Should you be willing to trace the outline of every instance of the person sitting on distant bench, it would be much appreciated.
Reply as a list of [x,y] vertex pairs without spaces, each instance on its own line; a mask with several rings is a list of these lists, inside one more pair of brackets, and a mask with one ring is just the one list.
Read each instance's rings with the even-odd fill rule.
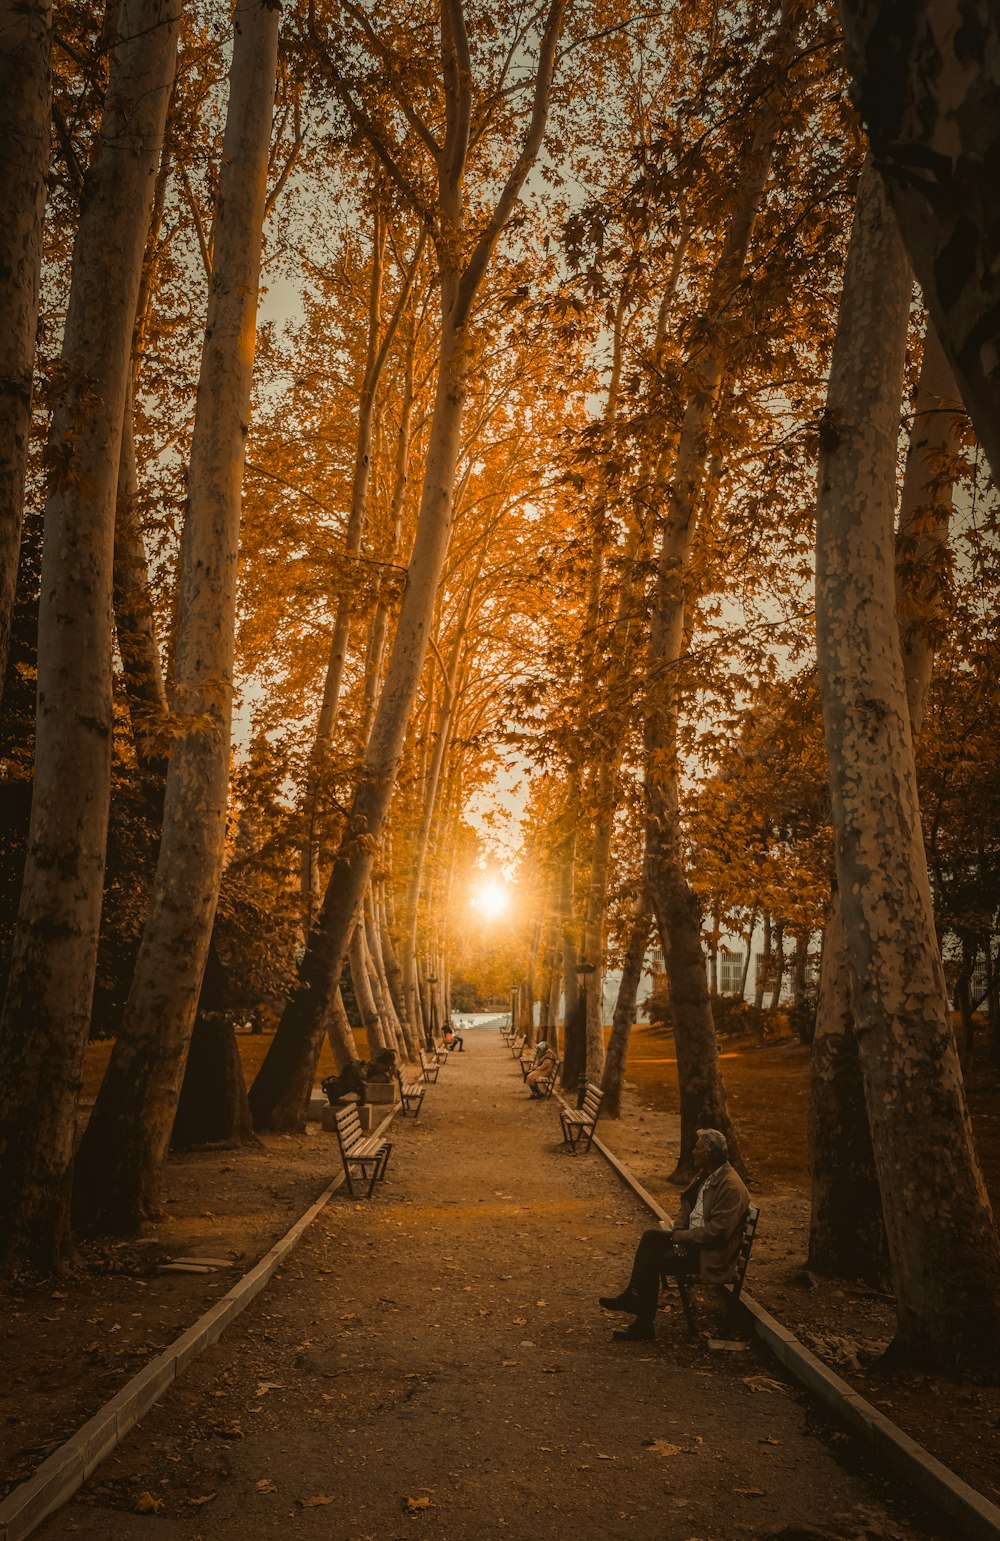
[[459,1052],[464,1052],[464,1038],[459,1034],[455,1033],[450,1023],[445,1026],[443,1037],[445,1045],[449,1052],[453,1051],[457,1048]]
[[536,1047],[535,1056],[535,1063],[525,1079],[531,1097],[537,1100],[544,1098],[543,1084],[550,1078],[556,1062],[555,1053],[546,1042],[540,1041]]
[[742,1179],[729,1163],[727,1141],[723,1133],[714,1129],[699,1129],[693,1157],[699,1174],[682,1195],[678,1219],[645,1231],[636,1250],[630,1280],[624,1291],[616,1296],[599,1298],[602,1308],[632,1314],[636,1319],[626,1328],[613,1333],[617,1341],[653,1341],[654,1321],[662,1275],[694,1276],[707,1283],[727,1283],[733,1276],[750,1199]]

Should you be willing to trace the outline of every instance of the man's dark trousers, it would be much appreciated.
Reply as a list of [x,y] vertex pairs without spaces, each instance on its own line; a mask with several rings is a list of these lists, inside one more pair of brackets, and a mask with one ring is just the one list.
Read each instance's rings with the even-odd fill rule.
[[674,1243],[670,1233],[655,1227],[644,1232],[636,1250],[628,1290],[635,1300],[634,1310],[638,1322],[644,1326],[653,1327],[659,1292],[660,1278],[666,1275],[689,1277],[698,1272],[698,1253],[696,1248]]

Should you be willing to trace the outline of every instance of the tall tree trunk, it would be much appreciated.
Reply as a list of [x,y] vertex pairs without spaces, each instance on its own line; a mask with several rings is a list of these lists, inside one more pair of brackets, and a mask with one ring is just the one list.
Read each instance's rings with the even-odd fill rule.
[[865,1098],[858,1060],[850,986],[850,977],[839,899],[835,891],[828,911],[821,964],[817,1018],[810,1062],[809,1143],[811,1210],[807,1266],[820,1274],[864,1280],[876,1289],[886,1289],[890,1276],[881,1194],[875,1169]]
[[763,931],[762,946],[755,972],[754,1008],[762,1011],[770,970],[772,939],[772,919],[770,911],[765,911],[763,918]]
[[752,952],[753,940],[758,918],[758,912],[756,908],[751,910],[746,935],[745,951],[738,999],[745,1002],[747,986],[752,959]]
[[39,625],[35,774],[28,850],[0,1034],[0,1258],[55,1267],[68,1251],[69,1172],[95,972],[103,883],[110,780],[112,721],[111,613],[115,499],[126,387],[144,247],[176,55],[180,0],[123,0],[100,133],[84,189],[62,353],[63,382],[49,437],[50,490],[46,505]]
[[[472,349],[470,317],[480,284],[542,142],[566,0],[551,0],[539,51],[530,121],[521,147],[486,226],[463,269],[455,267],[465,243],[466,220],[463,186],[472,112],[472,67],[461,4],[444,7],[441,28],[443,80],[447,105],[444,143],[437,157],[442,330],[438,376],[417,528],[407,581],[386,676],[348,818],[315,927],[308,938],[298,986],[287,1005],[271,1047],[251,1090],[251,1108],[258,1127],[301,1128],[320,1046],[322,1017],[339,974],[371,873],[374,850],[384,824],[422,671],[450,534],[455,477]],[[349,112],[354,105],[349,95],[342,97]]]
[[904,478],[896,540],[896,599],[910,724],[914,741],[921,729],[937,643],[946,622],[947,572],[954,472],[952,458],[957,446],[956,424],[963,411],[944,350],[932,325],[926,331]]
[[974,1356],[979,1366],[995,1365],[1000,1355],[1000,1249],[972,1139],[936,939],[921,833],[908,711],[895,610],[893,519],[898,422],[911,278],[878,175],[869,163],[862,174],[821,436],[817,533],[817,633],[821,688],[830,768],[838,877],[860,1057],[897,1301],[897,1351],[922,1362],[948,1367]]
[[228,800],[236,583],[244,457],[253,366],[261,243],[276,72],[279,12],[266,0],[240,0],[237,10],[206,327],[188,478],[188,502],[182,541],[173,707],[181,732],[173,746],[166,783],[163,825],[154,891],[120,1031],[79,1155],[76,1211],[84,1224],[126,1233],[158,1212],[162,1166],[174,1118],[212,930],[222,871]]
[[644,736],[647,870],[651,898],[662,940],[674,1018],[681,1108],[681,1147],[672,1180],[686,1182],[693,1173],[692,1159],[697,1128],[713,1126],[725,1132],[734,1166],[742,1162],[729,1116],[720,1070],[700,932],[700,907],[686,876],[680,821],[681,806],[677,741],[679,701],[678,667],[684,655],[688,574],[716,401],[727,360],[726,311],[741,279],[752,233],[768,181],[798,24],[786,2],[771,50],[772,82],[756,109],[752,140],[742,168],[743,182],[719,257],[697,347],[689,359],[686,402],[657,561],[657,579],[650,630]]
[[166,771],[166,758],[152,735],[165,727],[167,703],[150,592],[148,565],[139,516],[138,483],[133,416],[133,388],[130,380],[126,396],[116,502],[113,583],[115,625],[136,754],[141,766],[161,783]]
[[995,88],[1000,64],[1000,11],[993,0],[915,0],[903,6],[885,0],[839,0],[848,64],[855,81],[855,96],[870,134],[873,153],[885,179],[904,244],[996,482],[1000,485],[1000,265],[997,261],[996,212],[997,159],[1000,154],[1000,96]]
[[337,719],[348,652],[356,587],[355,567],[362,552],[367,514],[378,387],[400,322],[407,304],[425,243],[421,234],[410,271],[405,275],[398,299],[383,338],[379,341],[384,249],[387,230],[381,210],[376,208],[375,215],[366,361],[361,384],[351,501],[344,541],[344,557],[347,565],[337,606],[315,739],[310,758],[304,817],[306,832],[302,856],[302,884],[310,924],[319,901],[319,858],[317,820],[326,763]]
[[621,980],[616,1003],[602,1082],[605,1098],[602,1109],[609,1117],[618,1118],[621,1112],[621,1100],[630,1034],[635,1018],[636,999],[651,928],[651,916],[648,900],[644,893],[638,900],[627,943]]
[[185,1073],[169,1143],[176,1150],[207,1144],[236,1145],[254,1143],[239,1047],[228,1012],[228,988],[226,974],[213,939],[207,957]]
[[297,987],[287,1005],[271,1047],[250,1092],[251,1108],[257,1128],[294,1129],[302,1127],[318,1054],[323,1005],[339,976],[372,869],[373,847],[384,822],[402,750],[407,723],[423,667],[437,586],[447,549],[451,520],[451,496],[460,440],[467,372],[465,330],[448,324],[455,295],[453,279],[444,284],[445,325],[438,384],[417,533],[408,571],[408,579],[386,677],[349,817],[316,924],[309,937]]
[[4,689],[17,578],[31,414],[47,171],[50,158],[52,0],[4,0],[0,8],[0,205],[5,213],[0,224],[0,697]]
[[[832,910],[825,930],[810,1087],[812,1206],[808,1265],[824,1275],[865,1278],[881,1288],[889,1277],[887,1244],[867,1117],[858,1120],[864,1094],[848,988],[848,967],[843,926]],[[919,736],[930,681],[937,638],[945,619],[946,587],[944,583],[952,484],[949,454],[954,447],[956,402],[949,368],[932,326],[927,329],[903,484],[895,554],[896,599],[911,736]]]
[[351,978],[354,994],[368,1043],[369,1058],[387,1045],[376,1002],[370,984],[367,969],[367,952],[364,934],[363,921],[360,917],[349,946],[348,957]]
[[769,1009],[774,1012],[778,1009],[785,972],[784,937],[785,927],[784,921],[779,921],[773,931],[771,952],[773,973],[771,982],[772,988]]

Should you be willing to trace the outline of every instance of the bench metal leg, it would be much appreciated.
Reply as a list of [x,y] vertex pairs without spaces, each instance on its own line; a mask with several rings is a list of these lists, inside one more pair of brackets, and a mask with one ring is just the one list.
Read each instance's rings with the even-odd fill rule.
[[690,1335],[697,1336],[697,1329],[685,1279],[680,1275],[673,1275],[681,1301]]

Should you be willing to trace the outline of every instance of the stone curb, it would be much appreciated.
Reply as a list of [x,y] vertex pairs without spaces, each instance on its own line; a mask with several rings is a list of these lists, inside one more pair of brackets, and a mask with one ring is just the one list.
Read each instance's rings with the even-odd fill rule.
[[[868,1441],[874,1452],[958,1526],[956,1534],[978,1541],[1000,1541],[1000,1510],[909,1436],[801,1344],[797,1338],[744,1290],[739,1303],[754,1333],[785,1368],[832,1411],[839,1421]],[[593,1144],[636,1195],[660,1220],[670,1218],[627,1167],[594,1133]]]
[[[22,1541],[81,1487],[100,1463],[161,1397],[185,1367],[202,1350],[215,1343],[224,1330],[261,1291],[332,1196],[346,1182],[342,1171],[274,1246],[238,1282],[172,1344],[138,1373],[95,1415],[43,1462],[32,1478],[16,1487],[0,1505],[0,1541]],[[381,1136],[395,1117],[395,1107],[373,1133]]]

